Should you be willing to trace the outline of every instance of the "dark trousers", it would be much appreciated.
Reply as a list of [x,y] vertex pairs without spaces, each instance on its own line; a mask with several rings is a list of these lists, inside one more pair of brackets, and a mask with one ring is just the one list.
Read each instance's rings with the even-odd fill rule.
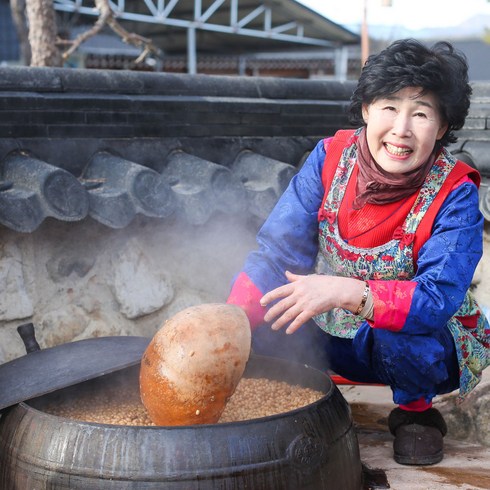
[[306,364],[321,370],[330,370],[352,381],[390,385],[392,389],[394,403],[405,404],[423,397],[429,402],[435,395],[451,392],[459,387],[459,367],[453,337],[447,328],[440,329],[431,336],[411,335],[379,329],[372,329],[367,324],[363,325],[354,339],[346,339],[332,336],[324,332],[311,321],[294,334],[286,335],[283,331],[275,332],[267,325],[262,326],[254,332],[252,348],[255,353],[275,357],[279,357]]

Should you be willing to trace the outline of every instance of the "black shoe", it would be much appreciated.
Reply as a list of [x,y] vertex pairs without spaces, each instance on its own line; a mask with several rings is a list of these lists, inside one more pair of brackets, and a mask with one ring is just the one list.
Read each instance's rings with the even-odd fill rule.
[[408,411],[396,408],[389,415],[388,423],[390,431],[395,437],[393,445],[394,451],[394,458],[397,463],[407,465],[429,465],[439,463],[443,458],[443,438],[447,432],[447,426],[442,416],[438,410],[431,408],[422,412],[416,412]]

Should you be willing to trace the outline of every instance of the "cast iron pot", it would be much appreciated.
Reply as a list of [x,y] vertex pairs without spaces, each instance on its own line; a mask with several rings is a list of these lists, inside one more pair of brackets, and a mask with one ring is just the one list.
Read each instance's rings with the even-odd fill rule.
[[[7,490],[42,490],[47,489],[92,490],[128,489],[209,490],[225,489],[276,490],[300,489],[359,490],[362,484],[362,472],[358,443],[349,406],[338,389],[326,374],[307,366],[269,357],[252,356],[246,370],[246,376],[276,379],[317,389],[325,393],[317,402],[282,414],[240,422],[186,427],[147,427],[121,426],[82,422],[48,414],[42,410],[51,396],[60,396],[60,391],[9,407],[0,418],[0,488]],[[134,380],[136,390],[138,365],[107,376],[127,376]],[[100,383],[98,378],[67,389],[93,389],[93,383]]]

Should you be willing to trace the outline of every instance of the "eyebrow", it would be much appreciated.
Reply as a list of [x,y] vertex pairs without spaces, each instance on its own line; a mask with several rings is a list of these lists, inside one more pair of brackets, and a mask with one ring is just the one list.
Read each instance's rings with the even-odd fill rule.
[[[413,100],[418,104],[422,106],[430,108],[435,110],[435,107],[430,103],[423,100],[420,100],[419,98],[421,94],[411,98]],[[402,98],[394,95],[388,95],[383,98],[387,100],[398,101],[402,100]]]

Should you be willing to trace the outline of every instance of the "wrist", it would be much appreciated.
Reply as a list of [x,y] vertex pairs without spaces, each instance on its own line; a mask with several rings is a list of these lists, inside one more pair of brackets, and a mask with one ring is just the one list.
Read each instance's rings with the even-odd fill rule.
[[364,302],[364,297],[366,289],[366,281],[357,279],[337,276],[336,278],[338,281],[335,286],[338,292],[338,303],[336,306],[349,311],[354,314],[357,312],[362,302],[366,303],[369,297],[369,290],[368,293],[368,297]]
[[364,310],[370,294],[370,289],[369,284],[366,280],[364,283],[364,288],[362,294],[361,299],[357,308],[353,313],[356,315],[361,315],[361,314]]

